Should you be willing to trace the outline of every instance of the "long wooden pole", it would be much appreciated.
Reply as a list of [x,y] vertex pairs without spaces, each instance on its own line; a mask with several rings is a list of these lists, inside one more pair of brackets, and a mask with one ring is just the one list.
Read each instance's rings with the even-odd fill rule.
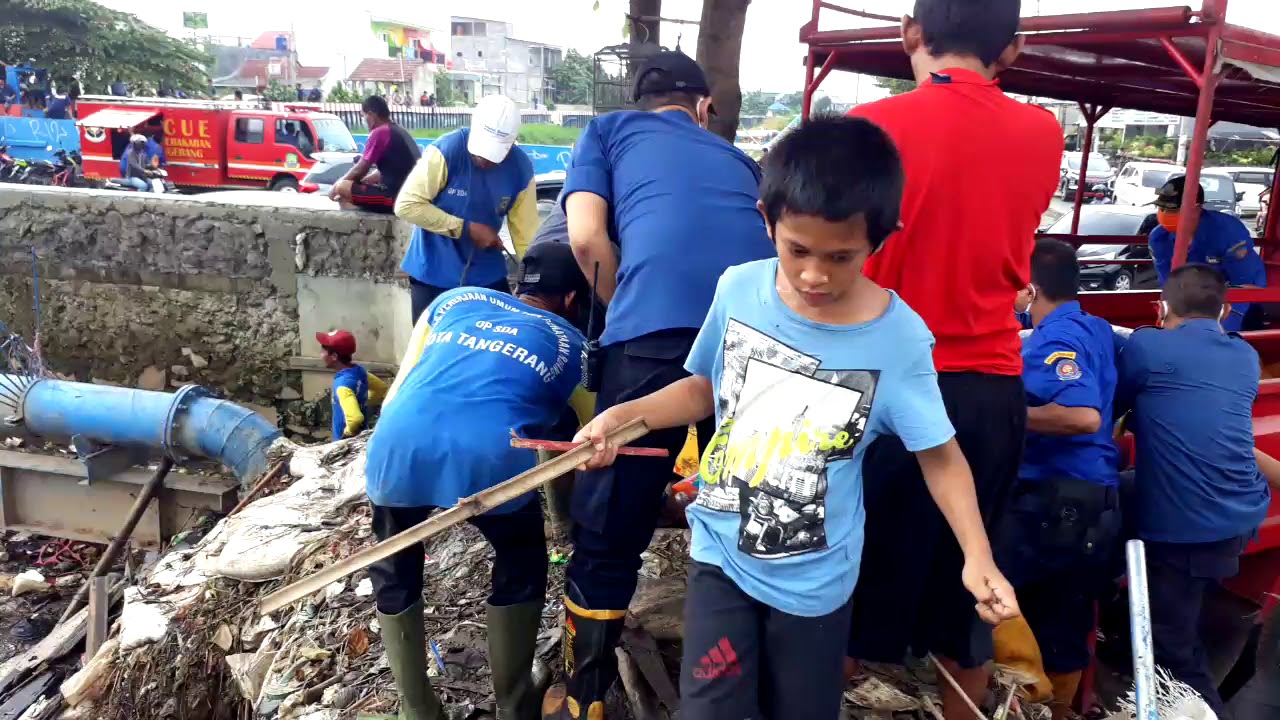
[[106,575],[120,555],[144,513],[162,485],[165,478],[174,464],[172,459],[166,456],[162,458],[154,474],[140,490],[123,526],[101,557],[90,576],[80,588],[58,621],[60,624],[67,621],[81,606],[86,599],[94,578]]
[[[570,450],[512,478],[459,501],[457,505],[367,549],[264,597],[259,605],[259,614],[265,615],[284,607],[352,574],[469,518],[481,514],[534,490],[544,483],[573,469],[590,458],[595,449],[588,443],[581,443]],[[610,440],[620,446],[633,442],[649,432],[643,421],[637,418],[608,434]]]

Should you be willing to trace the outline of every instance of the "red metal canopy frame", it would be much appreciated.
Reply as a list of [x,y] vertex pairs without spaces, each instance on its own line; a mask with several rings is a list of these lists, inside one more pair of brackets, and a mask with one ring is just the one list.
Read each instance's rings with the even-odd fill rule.
[[[1188,183],[1183,205],[1194,203],[1211,124],[1219,119],[1280,130],[1280,37],[1226,23],[1227,0],[1205,0],[1200,11],[1179,7],[1022,18],[1020,26],[1027,45],[1015,65],[999,74],[1000,86],[1007,92],[1079,103],[1086,125],[1079,176],[1085,178],[1096,123],[1113,108],[1128,108],[1196,118],[1186,163]],[[800,29],[800,40],[808,46],[802,116],[808,118],[814,93],[833,69],[908,80],[915,78],[901,43],[900,19],[813,0],[811,20]],[[1276,570],[1280,556],[1280,494],[1243,562],[1232,590],[1270,606],[1280,594]],[[1268,274],[1268,289],[1239,288],[1230,290],[1227,298],[1235,302],[1280,302],[1280,172],[1275,173],[1266,225],[1259,243]],[[1091,312],[1117,324],[1133,326],[1153,323],[1158,291],[1082,293],[1081,300]],[[1262,381],[1254,410],[1256,443],[1271,454],[1280,451],[1280,379]],[[1078,183],[1071,235],[1051,236],[1077,243],[1129,244],[1146,243],[1145,237],[1079,236],[1079,213],[1087,183]],[[822,10],[890,23],[882,26],[857,29],[823,30],[818,25]],[[1280,356],[1280,329],[1244,333],[1263,358]],[[1191,238],[1184,213],[1175,244],[1174,268],[1184,263]],[[1091,681],[1083,688],[1086,703]]]
[[[1202,11],[1181,7],[1074,14],[1023,18],[1019,30],[1027,36],[1025,49],[1014,66],[1000,73],[1000,86],[1009,93],[1078,102],[1086,122],[1079,177],[1085,177],[1096,123],[1112,109],[1119,107],[1192,117],[1196,120],[1187,157],[1188,200],[1198,184],[1210,126],[1218,119],[1280,129],[1280,37],[1226,23],[1227,0],[1205,0]],[[915,79],[901,44],[900,19],[814,0],[811,19],[800,30],[800,40],[808,46],[802,115],[808,118],[814,93],[833,69],[901,79]],[[1272,208],[1260,243],[1272,289],[1250,292],[1256,301],[1280,302],[1280,212],[1280,173],[1276,173],[1271,195]],[[894,24],[860,29],[822,30],[818,24],[823,9]],[[1103,239],[1076,235],[1086,182],[1077,187],[1071,236],[1054,236],[1080,244]],[[1184,219],[1176,241],[1174,267],[1183,264],[1190,241]],[[1132,303],[1116,298],[1114,310],[1129,309]],[[1128,243],[1145,242],[1144,238],[1129,238]],[[1243,301],[1236,290],[1231,299]]]

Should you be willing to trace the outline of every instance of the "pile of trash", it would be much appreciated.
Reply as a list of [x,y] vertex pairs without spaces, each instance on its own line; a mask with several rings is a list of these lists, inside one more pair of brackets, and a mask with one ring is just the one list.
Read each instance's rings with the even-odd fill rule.
[[[135,720],[278,718],[282,720],[347,720],[361,714],[394,713],[398,700],[381,641],[370,580],[363,570],[275,613],[259,617],[260,598],[373,545],[364,481],[366,436],[305,448],[281,439],[272,450],[272,460],[287,464],[288,476],[265,488],[268,494],[209,527],[203,538],[191,533],[146,567],[123,592],[123,608],[100,651],[71,677],[39,697],[23,718],[51,717]],[[488,667],[484,603],[490,588],[491,550],[478,531],[463,523],[428,540],[424,598],[430,674],[452,720],[492,717],[494,708]],[[618,653],[621,680],[608,703],[608,718],[667,720],[677,715],[685,579],[688,565],[688,529],[661,529],[645,554],[639,586]],[[937,681],[930,669],[869,666],[846,695],[847,718],[937,718]],[[546,670],[559,669],[564,565],[569,549],[548,531],[551,572],[536,657]],[[1039,708],[1024,704],[1019,715],[1030,720],[1040,717]],[[55,702],[68,708],[60,716],[47,711]]]

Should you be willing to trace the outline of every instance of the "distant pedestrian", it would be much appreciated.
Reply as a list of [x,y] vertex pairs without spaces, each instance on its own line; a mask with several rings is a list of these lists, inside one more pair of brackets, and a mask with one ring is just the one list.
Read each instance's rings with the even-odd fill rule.
[[309,93],[307,98],[309,102],[317,103],[322,102],[323,98],[321,89],[317,86],[312,88]]
[[243,95],[242,91],[237,89],[234,92],[233,96],[235,101],[243,101]]
[[306,101],[307,93],[299,82],[296,86],[296,99],[299,101]]
[[426,107],[429,105],[429,101],[430,97],[426,91],[423,91],[420,97],[420,104],[422,107]]

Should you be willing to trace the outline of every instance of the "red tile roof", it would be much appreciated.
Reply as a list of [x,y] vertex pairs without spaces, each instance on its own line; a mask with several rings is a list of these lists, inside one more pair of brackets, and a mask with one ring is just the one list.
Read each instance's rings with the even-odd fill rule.
[[420,60],[410,60],[367,58],[362,60],[347,79],[357,81],[394,82],[406,82],[411,81],[416,70],[427,63]]
[[[292,72],[285,60],[280,64],[280,73],[273,75],[269,73],[269,60],[245,60],[238,69],[233,76],[243,79],[250,80],[256,77],[263,84],[274,78],[282,82],[290,78]],[[322,80],[328,74],[330,67],[311,67],[299,65],[296,69],[297,81]]]
[[259,35],[257,39],[253,42],[252,47],[258,49],[272,50],[276,49],[276,38],[282,35],[289,39],[289,48],[294,48],[294,41],[293,34],[288,31],[266,31]]

